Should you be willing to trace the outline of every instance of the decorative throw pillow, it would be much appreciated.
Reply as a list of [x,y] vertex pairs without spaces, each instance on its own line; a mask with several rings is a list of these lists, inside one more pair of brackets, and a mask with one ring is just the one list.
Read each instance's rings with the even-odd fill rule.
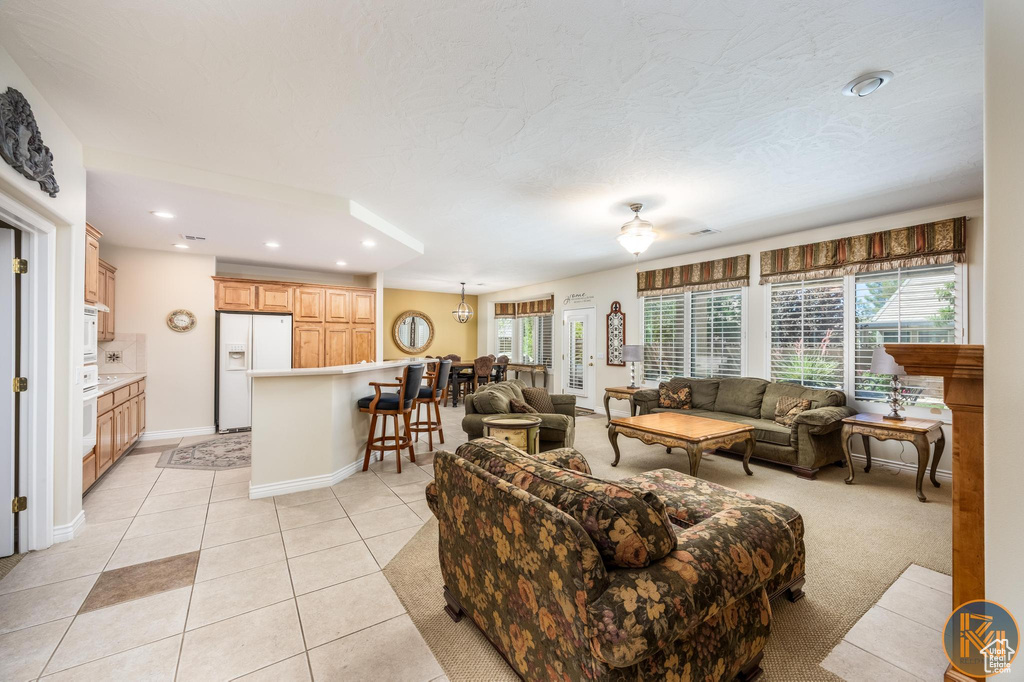
[[510,402],[511,413],[537,414],[538,411],[525,402],[513,398]]
[[506,395],[498,391],[491,390],[476,393],[472,396],[473,404],[475,411],[481,414],[506,414],[510,413],[510,400]]
[[678,409],[691,409],[691,389],[688,384],[684,384],[673,387],[670,383],[662,382],[659,386],[659,407],[663,408]]
[[785,426],[791,426],[797,415],[811,408],[811,400],[786,396],[782,396],[778,400],[775,411],[774,420],[778,423]]
[[555,414],[555,409],[550,396],[544,388],[528,387],[522,389],[525,402],[531,407],[539,413],[548,414]]
[[480,438],[461,445],[456,454],[504,480],[551,504],[576,519],[591,538],[605,562],[610,565],[627,568],[642,568],[667,556],[677,546],[674,528],[668,518],[664,501],[654,493],[626,483],[603,480],[590,475],[544,462],[496,439]]

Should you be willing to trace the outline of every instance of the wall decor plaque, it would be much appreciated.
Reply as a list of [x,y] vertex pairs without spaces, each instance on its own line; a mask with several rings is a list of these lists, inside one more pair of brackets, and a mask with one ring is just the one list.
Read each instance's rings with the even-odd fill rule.
[[621,310],[621,304],[615,300],[611,305],[610,311],[606,316],[607,344],[607,356],[606,363],[610,366],[625,366],[625,361],[623,355],[623,347],[625,343],[625,315]]
[[38,183],[41,189],[51,197],[56,197],[59,190],[53,171],[53,154],[43,142],[30,105],[21,92],[9,86],[0,98],[0,157],[25,177]]

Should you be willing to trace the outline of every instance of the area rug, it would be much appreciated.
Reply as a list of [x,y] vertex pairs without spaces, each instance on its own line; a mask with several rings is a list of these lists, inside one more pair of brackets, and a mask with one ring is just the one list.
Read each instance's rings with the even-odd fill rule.
[[[949,575],[951,571],[951,485],[947,479],[939,489],[927,487],[928,503],[919,503],[914,493],[914,473],[885,467],[876,463],[869,475],[859,470],[855,486],[844,485],[845,470],[837,467],[822,468],[816,481],[799,480],[789,469],[765,463],[752,463],[754,476],[744,476],[739,458],[720,454],[703,457],[699,476],[723,485],[782,502],[802,512],[807,550],[806,598],[794,604],[784,598],[774,601],[772,630],[763,661],[764,681],[815,682],[840,679],[818,665],[912,562]],[[431,519],[383,569],[386,576],[450,680],[516,680],[516,676],[467,618],[456,624],[443,612],[442,581],[437,553],[438,525]],[[621,462],[614,468],[603,419],[578,419],[575,447],[586,455],[596,476],[615,480],[662,467],[686,471],[686,455],[620,437]]]
[[251,434],[244,433],[230,436],[222,436],[186,446],[181,446],[163,453],[156,464],[157,467],[166,468],[201,470],[219,470],[249,467],[251,462]]

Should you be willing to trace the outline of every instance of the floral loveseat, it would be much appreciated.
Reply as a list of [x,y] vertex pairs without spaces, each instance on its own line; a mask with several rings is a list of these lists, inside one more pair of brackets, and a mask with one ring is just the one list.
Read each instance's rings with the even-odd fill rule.
[[661,470],[615,483],[593,477],[584,457],[569,447],[532,456],[495,439],[482,438],[462,445],[455,454],[439,450],[434,459],[435,480],[427,487],[427,501],[439,523],[439,555],[445,583],[446,611],[456,620],[467,614],[520,676],[528,680],[749,680],[759,674],[762,651],[770,631],[769,590],[803,572],[803,545],[786,516],[800,518],[788,507],[725,489],[671,470]]
[[[639,414],[674,412],[753,425],[755,442],[753,457],[788,465],[801,477],[813,479],[817,471],[825,465],[844,461],[841,438],[842,419],[855,414],[856,410],[846,406],[846,395],[841,391],[813,388],[755,378],[735,378],[703,379],[676,377],[667,382],[670,391],[685,386],[690,386],[691,408],[681,409],[659,407],[659,389],[644,389],[634,394],[634,402],[639,408]],[[782,397],[804,399],[810,402],[810,408],[796,415],[791,425],[784,425],[774,420],[777,404]],[[741,443],[729,449],[742,454],[745,446]]]

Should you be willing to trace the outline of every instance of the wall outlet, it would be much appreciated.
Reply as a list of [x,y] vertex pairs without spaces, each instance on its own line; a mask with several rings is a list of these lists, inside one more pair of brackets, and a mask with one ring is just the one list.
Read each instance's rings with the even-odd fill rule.
[[122,356],[120,351],[108,351],[105,353],[106,363],[122,363]]

